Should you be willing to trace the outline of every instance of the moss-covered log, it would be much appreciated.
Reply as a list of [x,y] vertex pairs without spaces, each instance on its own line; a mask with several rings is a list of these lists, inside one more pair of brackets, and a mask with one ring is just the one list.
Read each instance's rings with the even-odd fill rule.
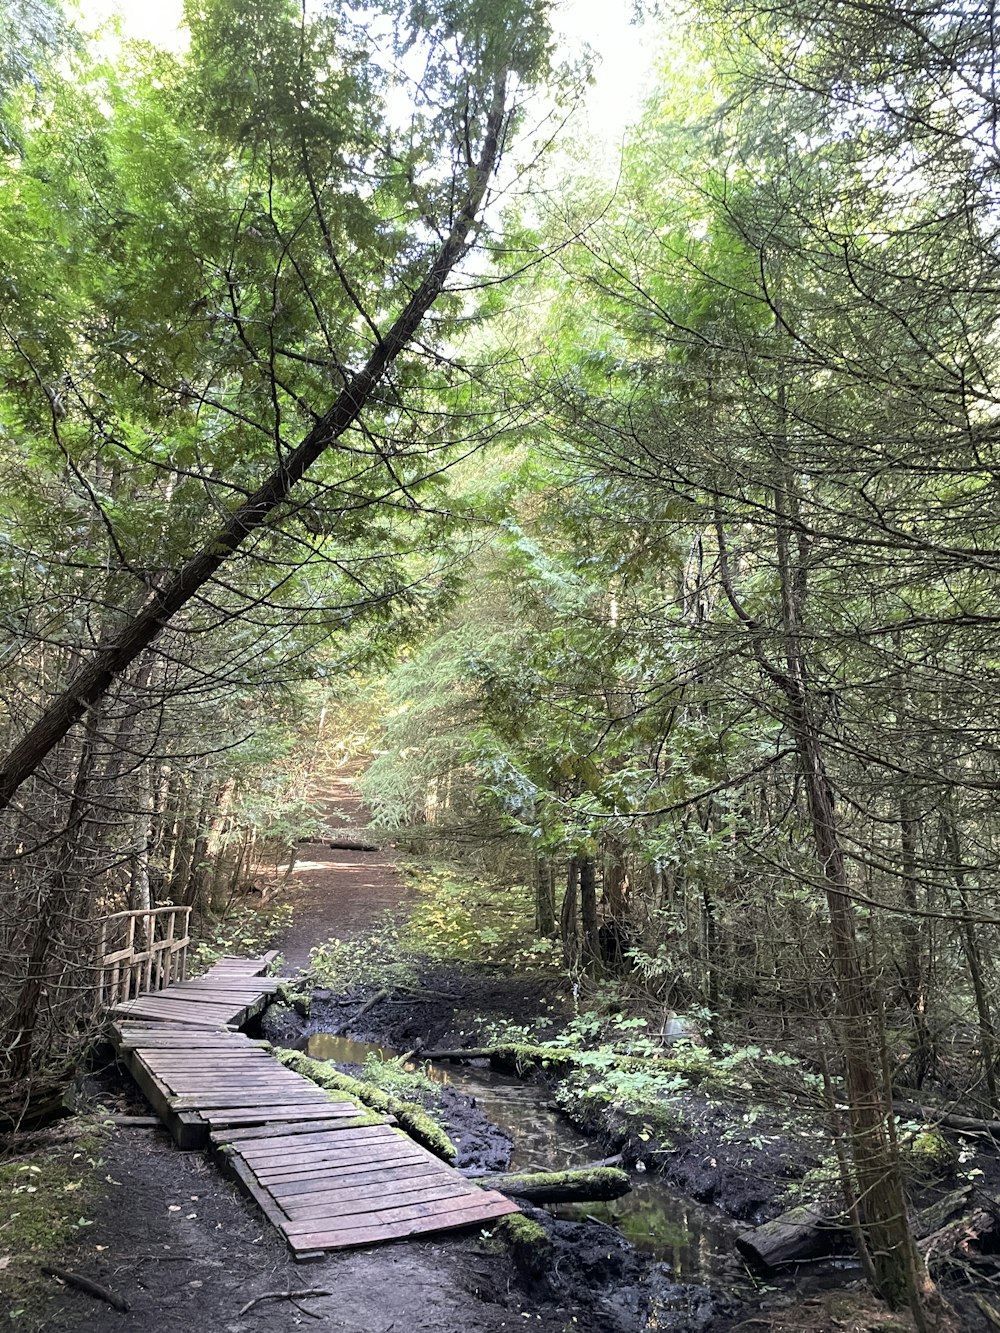
[[846,1235],[846,1223],[841,1205],[826,1202],[795,1207],[772,1221],[742,1233],[735,1242],[738,1250],[754,1266],[768,1273],[786,1264],[829,1254]]
[[344,1094],[379,1112],[393,1116],[402,1129],[415,1140],[444,1160],[452,1162],[458,1150],[441,1128],[423,1108],[415,1103],[401,1101],[373,1085],[339,1072],[328,1062],[315,1060],[300,1052],[278,1048],[274,1053],[282,1064],[309,1079],[327,1091]]
[[631,1190],[631,1179],[626,1171],[608,1167],[555,1172],[509,1173],[493,1174],[474,1178],[476,1184],[536,1203],[551,1203],[601,1201],[620,1197]]

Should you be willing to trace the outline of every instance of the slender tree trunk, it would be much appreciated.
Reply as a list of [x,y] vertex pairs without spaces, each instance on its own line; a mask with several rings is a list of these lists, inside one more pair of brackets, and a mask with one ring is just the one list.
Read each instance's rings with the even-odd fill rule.
[[921,1087],[928,1071],[932,1057],[932,1043],[926,1017],[926,987],[922,957],[920,920],[918,916],[919,900],[916,866],[918,827],[912,801],[904,786],[899,797],[902,899],[908,914],[902,921],[903,962],[902,971],[903,987],[914,1025],[912,1061],[916,1087]]
[[535,902],[536,932],[540,938],[551,938],[556,934],[554,866],[550,857],[536,857],[533,861],[535,885]]
[[580,862],[580,892],[582,935],[582,961],[585,969],[591,975],[595,975],[599,968],[600,950],[595,864],[592,856],[583,856]]
[[961,914],[961,936],[978,1014],[984,1075],[992,1111],[998,1107],[998,1093],[996,1075],[997,1051],[997,1035],[983,970],[982,960],[968,897],[966,875],[961,853],[961,845],[957,822],[953,812],[949,810],[942,816],[944,837],[952,865],[952,873],[958,892]]
[[560,915],[560,932],[565,966],[571,970],[577,967],[580,958],[579,919],[579,861],[575,856],[570,858],[567,870],[567,878]]

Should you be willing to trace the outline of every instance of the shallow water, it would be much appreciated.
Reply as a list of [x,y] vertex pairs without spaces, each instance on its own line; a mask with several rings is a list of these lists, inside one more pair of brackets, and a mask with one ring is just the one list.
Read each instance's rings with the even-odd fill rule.
[[[611,1202],[554,1206],[548,1210],[557,1216],[572,1219],[590,1217],[611,1225],[637,1247],[669,1264],[677,1281],[702,1282],[710,1278],[740,1285],[752,1282],[732,1243],[739,1228],[721,1213],[703,1206],[665,1185],[657,1176],[635,1172],[631,1194]],[[425,1062],[412,1067],[474,1099],[484,1115],[514,1141],[511,1170],[560,1170],[585,1164],[595,1158],[594,1142],[575,1129],[551,1104],[545,1089],[490,1069],[460,1065],[429,1065]],[[320,1033],[308,1037],[307,1053],[314,1058],[362,1065],[370,1052],[388,1060],[398,1053],[383,1047]]]

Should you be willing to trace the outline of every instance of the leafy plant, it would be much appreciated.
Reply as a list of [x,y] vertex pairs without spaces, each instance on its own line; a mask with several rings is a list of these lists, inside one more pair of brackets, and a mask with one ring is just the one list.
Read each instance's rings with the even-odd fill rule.
[[200,923],[203,933],[189,954],[189,970],[193,973],[204,971],[220,958],[228,955],[254,957],[266,951],[290,926],[295,909],[288,903],[262,909],[243,903],[233,903],[219,920]]

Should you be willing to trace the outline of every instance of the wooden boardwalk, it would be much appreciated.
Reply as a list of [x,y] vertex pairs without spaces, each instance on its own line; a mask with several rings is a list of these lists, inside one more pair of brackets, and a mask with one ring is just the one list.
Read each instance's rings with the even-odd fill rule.
[[270,958],[222,960],[200,978],[132,999],[113,1009],[112,1039],[129,1070],[181,1149],[208,1147],[283,1234],[297,1259],[316,1258],[326,1251],[487,1222],[518,1209],[506,1196],[479,1188],[400,1131],[389,1117],[377,1117],[348,1099],[337,1099],[274,1060],[267,1045],[238,1032],[238,1026],[261,1009],[281,980],[260,975]]

